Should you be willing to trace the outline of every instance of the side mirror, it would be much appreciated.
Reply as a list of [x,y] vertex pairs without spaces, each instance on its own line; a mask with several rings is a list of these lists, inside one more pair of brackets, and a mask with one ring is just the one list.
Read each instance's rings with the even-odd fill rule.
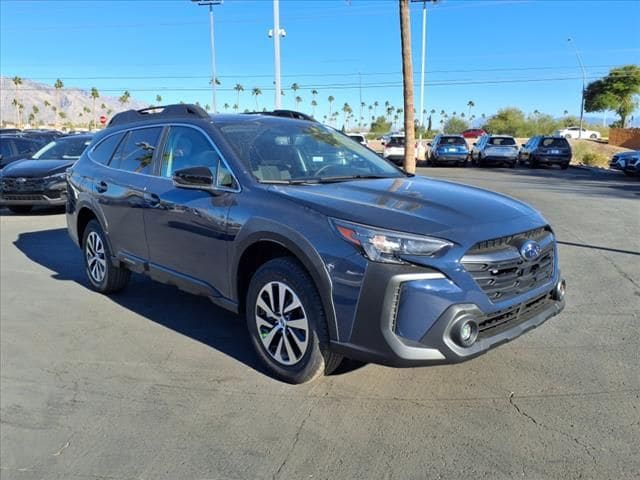
[[381,145],[385,146],[383,145],[385,145],[385,141],[383,140],[381,140]]
[[172,174],[173,185],[179,188],[205,190],[210,191],[215,189],[215,183],[214,176],[209,167],[203,166],[197,166],[177,170]]
[[433,143],[429,142],[428,141],[427,146],[431,147],[433,145],[431,144]]
[[475,142],[471,145],[476,146],[477,144],[477,142]]
[[526,144],[521,144],[522,147],[526,147]]

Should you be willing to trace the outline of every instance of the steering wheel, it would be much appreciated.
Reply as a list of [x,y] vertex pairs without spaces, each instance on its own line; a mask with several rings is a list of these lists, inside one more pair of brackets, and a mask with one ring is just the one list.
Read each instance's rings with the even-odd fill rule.
[[329,164],[322,167],[314,173],[314,176],[319,176],[323,173],[330,170],[331,169],[337,170],[338,172],[346,170],[350,170],[350,168],[344,165]]

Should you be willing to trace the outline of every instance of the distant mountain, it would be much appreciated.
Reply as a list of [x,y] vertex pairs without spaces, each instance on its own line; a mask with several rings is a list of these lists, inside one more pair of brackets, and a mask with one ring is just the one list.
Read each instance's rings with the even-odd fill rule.
[[[23,105],[22,120],[25,124],[29,122],[29,116],[33,113],[37,124],[54,125],[55,121],[55,114],[51,107],[57,107],[58,112],[62,111],[66,115],[65,119],[57,118],[60,126],[70,122],[76,125],[87,125],[93,118],[93,100],[90,95],[90,91],[77,88],[64,88],[57,92],[53,85],[48,85],[23,78],[23,82],[17,93],[18,101]],[[16,89],[10,77],[0,77],[0,123],[16,123],[16,108],[12,103],[16,95]],[[96,100],[96,115],[106,115],[110,118],[116,113],[123,110],[144,108],[150,105],[131,98],[124,106],[118,101],[118,97],[101,95]],[[33,106],[38,109],[38,114],[34,113]],[[49,106],[45,106],[46,101]],[[104,104],[104,108],[100,107]]]

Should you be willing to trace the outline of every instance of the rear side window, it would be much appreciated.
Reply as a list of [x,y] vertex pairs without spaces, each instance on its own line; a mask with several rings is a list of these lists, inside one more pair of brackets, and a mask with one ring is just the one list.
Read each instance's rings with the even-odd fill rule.
[[91,159],[97,162],[105,165],[109,163],[116,149],[124,135],[122,132],[108,137],[102,141],[95,147],[93,149],[91,153]]
[[543,139],[540,145],[542,147],[548,148],[551,147],[565,148],[569,148],[569,144],[565,138],[559,138],[549,137]]
[[153,127],[149,128],[138,129],[130,131],[121,143],[116,152],[109,166],[119,169],[136,173],[151,174],[153,157],[159,141],[162,127]]

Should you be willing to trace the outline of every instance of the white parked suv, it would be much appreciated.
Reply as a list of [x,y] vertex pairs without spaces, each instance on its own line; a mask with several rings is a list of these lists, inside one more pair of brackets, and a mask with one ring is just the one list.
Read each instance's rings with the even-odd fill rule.
[[[580,138],[580,127],[568,127],[564,129],[555,131],[554,134],[556,136],[561,136],[568,139],[576,139]],[[582,127],[582,134],[581,138],[586,139],[600,139],[601,136],[599,132],[588,130]]]

